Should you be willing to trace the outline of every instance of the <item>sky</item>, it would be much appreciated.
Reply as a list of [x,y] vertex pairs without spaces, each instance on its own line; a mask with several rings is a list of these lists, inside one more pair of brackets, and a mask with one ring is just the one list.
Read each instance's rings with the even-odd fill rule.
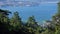
[[[59,0],[0,0],[0,9],[10,10],[12,12],[18,11],[20,15],[24,21],[28,19],[29,16],[34,15],[35,16],[37,21],[40,22],[44,21],[45,20],[50,20],[55,13],[56,13],[57,9],[57,2],[58,4]],[[11,16],[11,15],[10,14],[10,16]]]

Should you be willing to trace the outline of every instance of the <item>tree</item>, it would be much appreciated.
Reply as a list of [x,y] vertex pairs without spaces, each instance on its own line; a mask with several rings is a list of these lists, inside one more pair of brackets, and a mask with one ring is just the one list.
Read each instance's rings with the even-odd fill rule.
[[0,9],[0,33],[3,33],[8,32],[9,25],[10,21],[9,23],[9,18],[8,17],[9,13],[12,13],[10,11],[6,10],[4,10]]
[[22,24],[21,18],[19,17],[19,13],[18,12],[14,12],[14,14],[10,21],[11,22],[10,25],[14,27],[13,28],[17,30],[21,28]]
[[7,22],[8,21],[8,17],[9,13],[12,13],[7,10],[4,10],[0,9],[0,22]]
[[43,32],[40,34],[55,34],[55,25],[51,22],[53,21],[49,21],[47,20],[45,24],[45,28]]
[[34,17],[35,16],[32,16],[28,18],[27,25],[28,26],[36,25],[37,23]]
[[28,28],[29,32],[36,34],[40,34],[40,32],[39,32],[41,28],[37,23],[34,16],[30,16],[32,17],[29,17],[26,25],[27,25],[27,30]]
[[53,21],[53,23],[55,26],[56,31],[55,34],[59,34],[60,32],[60,1],[58,4],[58,12],[54,15],[52,19]]

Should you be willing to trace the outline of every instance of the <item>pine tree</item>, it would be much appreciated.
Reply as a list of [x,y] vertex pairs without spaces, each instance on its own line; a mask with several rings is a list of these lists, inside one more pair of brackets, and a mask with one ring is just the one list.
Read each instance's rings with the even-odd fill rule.
[[14,12],[14,14],[11,20],[9,21],[11,22],[10,25],[14,27],[13,28],[17,30],[21,28],[22,24],[21,18],[19,17],[19,13],[18,12]]
[[10,21],[9,23],[9,16],[8,18],[9,13],[12,13],[7,10],[4,10],[0,9],[0,33],[4,33],[8,32],[9,26]]
[[32,16],[28,18],[27,25],[28,26],[36,25],[37,23],[34,17],[35,16]]
[[39,32],[41,28],[37,23],[34,16],[32,16],[28,18],[27,25],[28,27],[26,28],[30,31],[29,32],[36,34],[40,34],[40,32]]
[[52,19],[53,21],[53,23],[55,26],[56,31],[55,34],[59,34],[60,32],[60,1],[58,4],[58,12],[54,15]]
[[7,10],[4,10],[0,9],[0,22],[7,22],[9,18],[8,17],[9,13],[12,13]]

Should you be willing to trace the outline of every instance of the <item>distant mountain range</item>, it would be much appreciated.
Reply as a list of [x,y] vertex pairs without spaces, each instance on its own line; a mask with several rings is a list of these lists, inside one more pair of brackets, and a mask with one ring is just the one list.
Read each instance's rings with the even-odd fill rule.
[[57,3],[58,0],[0,0],[0,5],[1,7],[8,6],[38,6],[42,3]]
[[10,2],[5,1],[4,2],[0,2],[0,6],[38,6],[40,4],[38,2],[34,2],[26,1],[8,1]]

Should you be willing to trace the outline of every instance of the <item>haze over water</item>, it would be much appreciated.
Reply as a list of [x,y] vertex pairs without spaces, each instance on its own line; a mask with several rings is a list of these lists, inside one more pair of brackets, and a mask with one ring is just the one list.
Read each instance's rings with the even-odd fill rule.
[[[46,3],[44,4],[40,4],[37,6],[29,6],[31,7],[27,6],[21,6],[23,7],[19,6],[13,6],[15,7],[11,6],[8,6],[0,7],[0,9],[6,9],[11,11],[12,12],[18,11],[20,16],[21,17],[23,21],[27,21],[29,19],[27,18],[33,15],[34,15],[36,20],[39,22],[43,22],[45,20],[50,20],[52,17],[57,11],[57,3]],[[11,18],[12,13],[10,16]]]

